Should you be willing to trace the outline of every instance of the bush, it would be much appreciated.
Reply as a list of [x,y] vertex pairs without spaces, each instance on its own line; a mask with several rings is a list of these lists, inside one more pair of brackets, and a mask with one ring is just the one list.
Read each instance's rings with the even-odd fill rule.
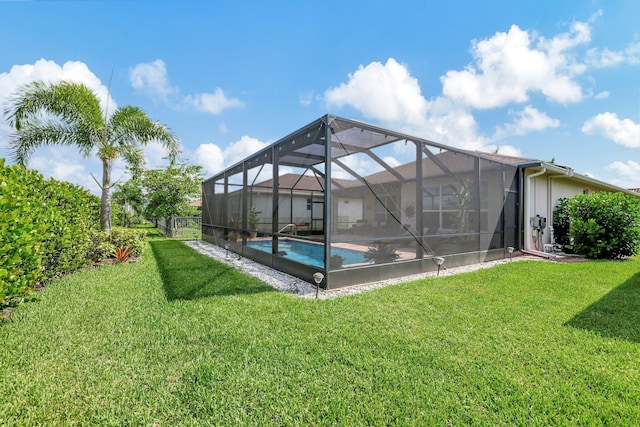
[[112,229],[111,244],[115,249],[120,248],[124,249],[127,248],[131,248],[131,257],[136,257],[140,256],[145,246],[146,231],[141,229],[132,229],[120,227],[115,227]]
[[570,245],[570,224],[571,224],[569,212],[569,199],[565,198],[559,198],[553,212],[553,233],[556,243],[565,246]]
[[91,249],[92,242],[90,231],[98,228],[100,199],[81,187],[51,179],[46,180],[38,172],[18,166],[5,166],[5,160],[0,158],[0,306],[17,303],[32,293],[36,285],[58,275],[70,272],[89,263],[86,255]]
[[137,214],[135,214],[130,216],[128,224],[130,226],[135,226],[147,223],[146,218],[145,220],[144,216]]
[[47,231],[43,220],[44,203],[38,196],[34,190],[42,184],[42,177],[34,171],[28,171],[14,167],[4,167],[4,159],[0,159],[0,306],[15,302],[17,298],[23,298],[32,292],[34,284],[42,277],[44,248],[42,237]]
[[570,200],[568,209],[571,220],[570,236],[573,240],[573,250],[577,253],[593,259],[618,259],[637,254],[640,243],[640,202],[638,198],[620,193],[598,193],[591,195],[577,195]]
[[106,233],[98,230],[90,230],[89,236],[91,243],[86,254],[86,258],[94,262],[99,262],[111,257],[113,254],[115,249],[114,245],[110,242]]
[[91,260],[85,256],[91,243],[90,230],[100,228],[98,224],[100,201],[97,196],[90,194],[87,190],[72,184],[50,179],[44,182],[43,194],[45,201],[46,224],[49,233],[44,242],[45,246],[45,260],[44,269],[45,277],[49,278],[76,270],[90,264]]

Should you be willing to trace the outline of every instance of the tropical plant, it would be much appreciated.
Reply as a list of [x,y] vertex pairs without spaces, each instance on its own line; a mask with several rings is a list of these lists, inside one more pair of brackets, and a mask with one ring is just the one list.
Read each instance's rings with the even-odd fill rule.
[[121,263],[126,263],[130,261],[132,256],[132,251],[130,247],[117,247],[114,251],[114,256],[117,261]]
[[130,168],[131,177],[128,181],[120,182],[115,185],[115,189],[112,194],[112,199],[113,207],[117,206],[121,207],[121,216],[112,215],[113,218],[121,220],[121,225],[126,226],[131,226],[131,224],[140,223],[140,218],[143,213],[146,200],[143,190],[140,177],[141,172]]
[[255,206],[251,206],[249,210],[248,221],[249,228],[252,230],[257,230],[257,228],[259,224],[259,216],[262,212],[256,210]]
[[101,196],[100,225],[102,230],[111,236],[111,210],[110,191],[113,185],[111,175],[113,165],[116,159],[123,158],[128,165],[139,166],[144,162],[141,146],[153,141],[160,141],[169,151],[170,158],[174,158],[178,147],[177,138],[162,124],[153,121],[138,107],[130,106],[118,107],[111,114],[106,107],[103,111],[96,93],[83,84],[66,81],[55,83],[37,81],[22,86],[14,95],[5,111],[9,124],[16,131],[11,135],[9,147],[16,162],[25,166],[33,152],[39,147],[46,145],[75,145],[84,157],[95,155],[102,161],[102,181],[98,183],[102,191]]
[[335,254],[330,257],[330,268],[333,269],[340,269],[343,265],[344,261],[344,257],[340,256],[342,255]]
[[403,210],[403,212],[406,218],[410,220],[410,219],[414,218],[416,211],[416,207],[414,203],[412,202],[408,202],[404,205]]
[[387,263],[392,262],[399,258],[399,254],[397,253],[394,245],[388,243],[382,242],[377,242],[374,247],[369,247],[368,250],[364,254],[364,258],[368,260],[372,261],[376,264]]

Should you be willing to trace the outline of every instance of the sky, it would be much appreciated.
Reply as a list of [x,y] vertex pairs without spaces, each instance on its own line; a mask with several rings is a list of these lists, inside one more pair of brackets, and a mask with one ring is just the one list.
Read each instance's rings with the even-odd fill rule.
[[[210,176],[326,114],[360,120],[455,147],[540,159],[571,167],[578,173],[626,188],[640,188],[640,4],[637,0],[443,1],[305,1],[157,0],[0,1],[0,156],[13,163],[9,146],[12,131],[3,113],[19,87],[37,79],[50,82],[69,80],[83,83],[95,91],[108,111],[126,105],[140,106],[152,119],[168,126],[179,137],[184,162],[202,165],[205,176]],[[101,178],[101,166],[97,158],[82,158],[75,147],[39,147],[27,165],[49,177],[72,182],[99,193],[93,177]],[[162,146],[152,143],[144,149],[149,168],[167,163]],[[115,164],[114,180],[127,179],[123,162]]]

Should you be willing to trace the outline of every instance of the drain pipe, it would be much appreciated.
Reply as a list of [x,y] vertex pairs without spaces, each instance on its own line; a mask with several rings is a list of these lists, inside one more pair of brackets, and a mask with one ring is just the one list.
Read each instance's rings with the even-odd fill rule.
[[522,253],[526,254],[540,257],[550,259],[552,260],[556,258],[556,255],[552,253],[548,253],[542,252],[535,250],[529,249],[531,250],[521,250]]
[[530,198],[531,188],[530,190],[531,183],[531,179],[542,175],[546,173],[547,169],[548,168],[544,167],[540,171],[527,176],[526,182],[524,190],[524,205],[525,225],[524,223],[525,229],[529,232],[525,232],[525,242],[523,252],[531,252],[532,254],[536,254],[540,256],[548,256],[544,252],[536,251],[532,250],[530,246],[531,233],[530,232],[530,224],[528,220],[530,216],[530,207],[531,203]]

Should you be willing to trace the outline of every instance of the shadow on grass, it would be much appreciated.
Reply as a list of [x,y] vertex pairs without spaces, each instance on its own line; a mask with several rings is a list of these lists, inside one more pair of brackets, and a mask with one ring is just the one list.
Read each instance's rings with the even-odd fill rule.
[[169,240],[150,240],[150,244],[159,268],[166,296],[168,301],[183,300],[193,300],[215,296],[250,294],[273,291],[273,289],[257,279],[241,272],[225,264],[212,259],[193,250],[179,241]]
[[640,273],[637,273],[621,285],[612,290],[606,295],[586,308],[565,324],[572,327],[594,331],[606,337],[618,338],[638,343],[640,342],[640,300]]

